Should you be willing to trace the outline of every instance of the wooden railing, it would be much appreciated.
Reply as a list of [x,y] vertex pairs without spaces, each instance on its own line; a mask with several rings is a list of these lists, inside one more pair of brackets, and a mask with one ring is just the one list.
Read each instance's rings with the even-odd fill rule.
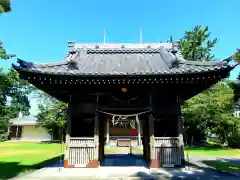
[[94,138],[90,137],[85,137],[87,138],[83,137],[71,137],[70,140],[70,145],[74,145],[77,144],[75,145],[86,144],[94,144]]
[[179,146],[179,138],[177,137],[155,137],[155,147],[163,147],[161,146],[168,147]]
[[69,162],[70,164],[75,166],[76,167],[86,167],[89,162],[89,161],[94,159],[94,148],[95,150],[94,138],[92,137],[85,137],[87,138],[79,137],[80,138],[73,137],[75,138],[70,138],[69,149]]
[[160,164],[163,166],[172,166],[181,165],[182,163],[182,159],[183,149],[180,145],[179,138],[177,137],[155,137],[155,142],[154,146],[155,150],[155,158],[160,160]]

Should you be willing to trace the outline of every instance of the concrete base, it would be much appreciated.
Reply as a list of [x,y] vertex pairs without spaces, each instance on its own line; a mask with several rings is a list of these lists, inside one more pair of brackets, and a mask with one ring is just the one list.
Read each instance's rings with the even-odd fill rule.
[[73,168],[74,166],[69,164],[68,161],[69,160],[64,160],[64,168]]
[[151,159],[150,166],[150,168],[160,168],[160,161],[155,159]]
[[89,168],[98,168],[99,166],[99,161],[97,160],[90,160],[87,166]]

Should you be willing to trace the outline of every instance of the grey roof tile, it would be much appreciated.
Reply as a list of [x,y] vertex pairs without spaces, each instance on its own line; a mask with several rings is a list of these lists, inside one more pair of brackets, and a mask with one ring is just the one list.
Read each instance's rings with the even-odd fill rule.
[[187,61],[180,58],[179,60],[178,56],[174,56],[168,49],[161,47],[155,48],[141,47],[135,48],[134,49],[132,45],[131,48],[120,48],[116,47],[112,48],[88,48],[83,46],[80,48],[73,48],[68,54],[65,60],[57,63],[31,64],[28,69],[25,62],[24,66],[19,67],[15,66],[13,67],[17,69],[31,72],[51,74],[76,75],[126,75],[133,74],[131,75],[152,74],[170,74],[193,73],[211,71],[227,67],[226,64],[219,66],[218,67],[217,62],[205,62]]

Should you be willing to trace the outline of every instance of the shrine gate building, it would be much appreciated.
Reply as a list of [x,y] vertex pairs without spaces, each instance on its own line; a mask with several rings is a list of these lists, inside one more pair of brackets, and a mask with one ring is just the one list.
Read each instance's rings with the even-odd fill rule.
[[229,65],[230,57],[221,61],[204,62],[187,60],[183,59],[179,50],[179,42],[154,43],[144,44],[84,44],[68,42],[69,50],[65,58],[61,61],[54,63],[36,63],[28,62],[18,59],[19,65],[12,65],[19,72],[21,77],[45,92],[61,101],[68,103],[68,123],[66,139],[65,159],[64,164],[65,167],[99,167],[100,162],[104,159],[104,145],[109,142],[109,123],[118,121],[112,118],[125,118],[129,117],[136,120],[136,127],[137,131],[136,140],[139,145],[142,144],[144,149],[144,157],[151,168],[157,168],[164,164],[171,164],[175,166],[181,166],[184,162],[183,124],[181,118],[181,106],[185,101],[210,87],[219,81],[229,76],[229,72],[233,69],[235,65]]

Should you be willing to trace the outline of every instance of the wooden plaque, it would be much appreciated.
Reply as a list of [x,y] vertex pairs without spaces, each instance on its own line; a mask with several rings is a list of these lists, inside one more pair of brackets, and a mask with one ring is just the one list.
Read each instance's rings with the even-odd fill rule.
[[117,139],[117,146],[120,147],[131,147],[131,139]]

